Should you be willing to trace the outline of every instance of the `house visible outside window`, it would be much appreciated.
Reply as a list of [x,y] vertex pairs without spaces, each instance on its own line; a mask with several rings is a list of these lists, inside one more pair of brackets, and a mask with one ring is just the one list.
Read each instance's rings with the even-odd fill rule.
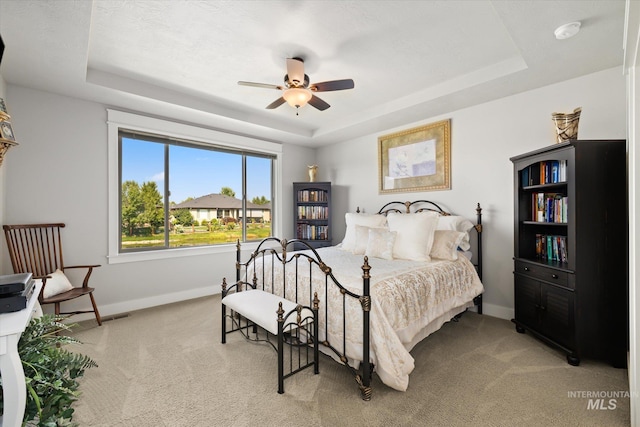
[[[110,204],[109,262],[126,262],[130,260],[164,258],[168,256],[185,256],[190,249],[198,254],[209,249],[222,248],[235,249],[235,242],[257,242],[273,234],[278,227],[272,220],[279,218],[275,202],[279,170],[278,165],[281,148],[276,144],[112,110],[108,110],[109,124],[110,163],[117,159],[116,177],[110,166]],[[130,123],[139,119],[144,126],[140,129]],[[149,122],[157,126],[157,133],[149,130]]]
[[[173,140],[159,135],[142,134],[120,129],[119,133],[121,160],[120,171],[121,198],[120,205],[121,229],[121,251],[215,245],[256,240],[260,240],[271,235],[272,157],[253,153],[232,151],[199,144]],[[223,218],[218,217],[219,210],[223,210]]]

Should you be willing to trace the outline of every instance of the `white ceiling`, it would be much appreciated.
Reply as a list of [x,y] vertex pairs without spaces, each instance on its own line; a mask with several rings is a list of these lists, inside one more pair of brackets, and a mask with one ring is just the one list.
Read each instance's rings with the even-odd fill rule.
[[[282,1],[0,0],[0,33],[6,46],[0,70],[6,82],[103,103],[112,107],[158,115],[276,141],[318,146],[385,130],[491,100],[621,65],[625,0],[391,1]],[[311,82],[353,78],[355,89],[316,94],[332,106],[323,112],[306,105],[298,113],[286,104],[272,111],[264,108],[281,95],[280,91],[236,85],[239,80],[282,85],[287,57],[302,57]],[[572,21],[582,21],[582,29],[576,37],[558,42],[553,35],[554,28]]]

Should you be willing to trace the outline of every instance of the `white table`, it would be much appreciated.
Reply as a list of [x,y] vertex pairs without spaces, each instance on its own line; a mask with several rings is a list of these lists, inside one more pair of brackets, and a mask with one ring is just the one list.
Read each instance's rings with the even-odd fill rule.
[[0,427],[21,427],[23,419],[26,401],[26,389],[24,373],[17,347],[20,337],[30,320],[36,308],[39,293],[42,285],[40,281],[36,281],[35,289],[27,304],[26,308],[20,311],[10,313],[0,314],[0,371],[3,383],[4,413],[0,423]]

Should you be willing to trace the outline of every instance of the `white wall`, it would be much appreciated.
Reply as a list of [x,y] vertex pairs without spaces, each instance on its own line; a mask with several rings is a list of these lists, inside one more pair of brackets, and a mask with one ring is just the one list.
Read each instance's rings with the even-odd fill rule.
[[630,236],[629,253],[629,362],[628,366],[630,399],[631,427],[640,425],[640,343],[638,335],[640,328],[640,278],[637,267],[640,262],[640,252],[638,248],[638,230],[640,230],[640,188],[638,184],[638,175],[640,171],[640,151],[637,146],[640,139],[640,124],[639,120],[640,104],[640,3],[628,0],[626,7],[624,42],[625,53],[624,60],[627,77],[628,157],[629,185],[629,232]]
[[[483,237],[483,280],[486,290],[484,298],[485,313],[504,318],[513,318],[513,167],[510,157],[555,143],[554,129],[551,119],[552,112],[569,112],[578,106],[583,108],[579,126],[579,139],[626,139],[625,81],[621,67],[594,74],[436,117],[425,118],[425,120],[319,149],[317,159],[321,178],[333,181],[334,242],[339,243],[345,234],[344,213],[354,211],[358,206],[371,214],[388,202],[425,199],[437,202],[451,211],[474,219],[476,203],[480,202],[483,209],[484,232]],[[378,157],[377,138],[382,135],[448,118],[451,118],[451,190],[419,193],[402,193],[379,195],[378,190]]]
[[[92,277],[91,283],[96,287],[96,299],[104,316],[174,301],[218,292],[223,277],[235,277],[235,253],[229,253],[120,264],[107,264],[107,142],[106,107],[99,104],[17,86],[7,85],[7,101],[11,109],[13,127],[20,144],[10,152],[10,159],[3,167],[6,172],[4,205],[7,209],[2,223],[65,222],[65,264],[101,264]],[[286,237],[291,237],[292,209],[292,182],[306,177],[306,165],[315,162],[315,150],[292,145],[283,145],[282,202]],[[12,272],[6,253],[6,245],[2,239],[3,274]]]
[[[508,157],[554,143],[551,113],[583,107],[579,138],[625,138],[625,83],[621,69],[616,68],[540,89],[389,130],[384,134],[447,118],[452,119],[452,189],[448,191],[378,195],[377,133],[314,150],[294,145],[283,145],[282,205],[283,209],[283,237],[291,237],[292,211],[292,182],[307,180],[307,165],[318,163],[318,181],[333,181],[334,233],[334,243],[340,242],[344,233],[343,214],[359,206],[367,212],[375,211],[388,201],[424,198],[439,202],[451,211],[474,218],[476,202],[483,204],[485,309],[488,314],[508,318],[513,316],[512,257],[513,247],[513,210],[512,165]],[[65,222],[66,264],[95,263],[104,265],[95,272],[92,282],[98,290],[96,295],[103,314],[107,315],[216,292],[223,276],[234,276],[234,253],[206,255],[174,259],[110,265],[106,264],[107,242],[107,143],[106,106],[8,84],[5,97],[10,107],[13,127],[20,144],[10,152],[1,172],[5,174],[4,223],[21,223],[59,221]],[[1,273],[11,273],[5,244],[1,243],[2,256]]]
[[[0,201],[5,201],[5,173],[6,167],[0,166]],[[1,74],[0,75],[0,97],[6,101],[6,83]],[[6,203],[0,203],[0,224],[4,223],[6,207]],[[0,259],[0,272],[4,264],[1,256]],[[8,153],[4,156],[6,157],[10,154]]]

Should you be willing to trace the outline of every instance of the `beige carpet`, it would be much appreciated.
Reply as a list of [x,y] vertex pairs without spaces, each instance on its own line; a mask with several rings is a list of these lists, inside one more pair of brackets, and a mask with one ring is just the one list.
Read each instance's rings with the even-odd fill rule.
[[[82,397],[75,405],[75,421],[84,426],[176,427],[181,426],[444,426],[629,426],[629,398],[606,395],[601,409],[589,408],[588,394],[628,391],[627,371],[592,361],[584,361],[579,368],[568,365],[563,355],[528,335],[518,334],[511,322],[467,312],[458,322],[451,322],[416,346],[412,353],[417,363],[406,393],[387,388],[375,375],[372,401],[361,401],[355,382],[347,370],[326,357],[322,356],[319,376],[308,369],[285,380],[285,395],[276,393],[276,354],[268,345],[247,342],[238,334],[229,335],[226,345],[220,344],[220,296],[213,296],[135,312],[127,317],[106,321],[101,328],[88,321],[77,326],[74,335],[84,343],[73,350],[91,355],[100,367],[88,370],[81,382]],[[582,396],[570,396],[571,392],[585,392]]]

